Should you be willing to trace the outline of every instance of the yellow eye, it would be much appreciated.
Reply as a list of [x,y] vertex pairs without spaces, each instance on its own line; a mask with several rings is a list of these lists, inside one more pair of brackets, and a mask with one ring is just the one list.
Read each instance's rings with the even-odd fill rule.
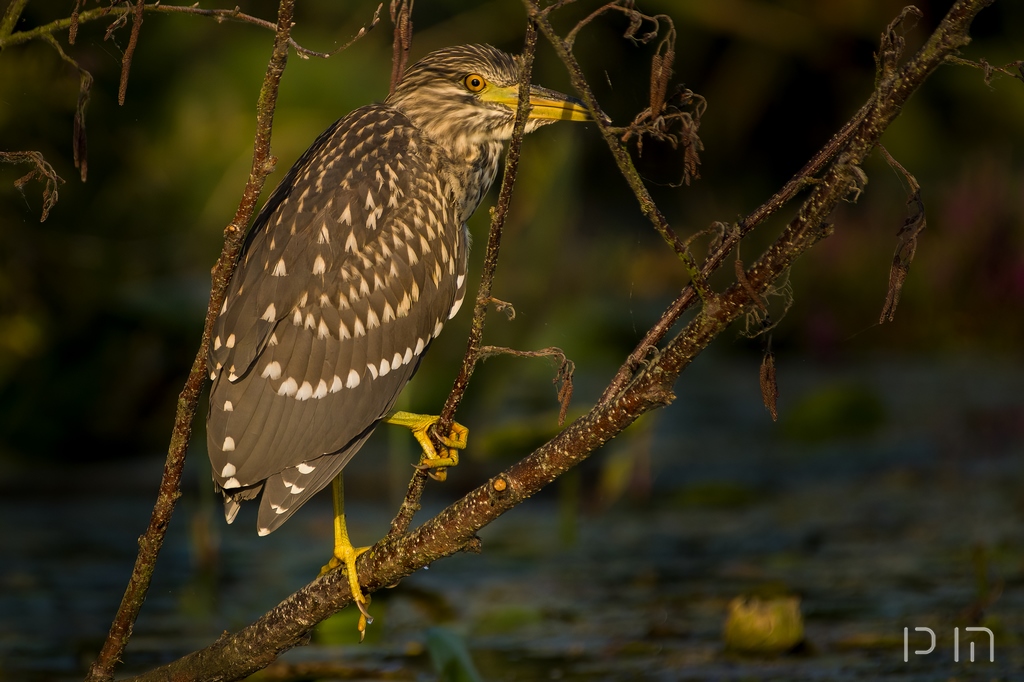
[[466,87],[472,92],[481,92],[487,84],[486,80],[481,76],[476,74],[471,74],[466,76],[463,82]]

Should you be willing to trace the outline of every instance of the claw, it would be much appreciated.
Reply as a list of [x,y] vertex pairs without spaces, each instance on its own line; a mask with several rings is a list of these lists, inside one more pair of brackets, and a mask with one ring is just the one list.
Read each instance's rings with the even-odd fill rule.
[[359,638],[361,643],[365,636],[366,625],[373,623],[373,619],[370,615],[367,608],[370,602],[370,598],[364,595],[359,584],[355,564],[357,557],[371,548],[369,547],[354,548],[350,545],[346,547],[335,547],[335,553],[326,565],[321,568],[319,575],[322,576],[344,566],[347,575],[353,600],[360,612],[358,624]]
[[[447,467],[456,466],[459,460],[458,451],[466,448],[468,440],[468,429],[460,424],[454,422],[447,437],[435,433],[433,428],[439,419],[438,416],[417,414],[399,411],[386,418],[387,423],[403,426],[411,430],[422,450],[420,460],[416,468],[427,471],[431,478],[441,481],[445,480]],[[442,453],[438,453],[431,439],[433,434],[443,446]]]
[[362,593],[356,569],[357,557],[371,548],[369,547],[354,548],[349,538],[344,513],[344,496],[342,478],[340,474],[332,481],[332,493],[335,511],[335,519],[334,523],[335,539],[333,555],[327,564],[321,568],[319,575],[322,576],[341,567],[345,568],[352,597],[360,612],[358,627],[360,643],[364,640],[366,626],[374,621],[367,610],[370,599]]
[[437,418],[432,421],[429,429],[432,435],[436,436],[440,442],[448,448],[457,450],[466,448],[468,440],[468,428],[456,422],[453,422],[449,436],[445,437],[437,433],[433,427],[436,424]]

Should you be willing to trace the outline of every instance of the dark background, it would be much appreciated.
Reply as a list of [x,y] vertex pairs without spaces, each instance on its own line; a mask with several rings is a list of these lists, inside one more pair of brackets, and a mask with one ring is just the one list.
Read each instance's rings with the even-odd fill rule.
[[[41,41],[0,53],[0,149],[41,151],[65,181],[49,220],[40,224],[40,185],[30,182],[23,196],[11,185],[27,168],[0,166],[0,492],[11,505],[46,505],[84,494],[152,496],[172,423],[175,400],[194,357],[208,296],[209,274],[249,170],[256,101],[273,35],[262,28],[198,17],[146,14],[123,107],[115,102],[127,29],[104,41],[105,21],[83,24],[68,53],[96,77],[87,115],[90,174],[83,184],[71,161],[71,130],[78,89],[78,74]],[[870,180],[861,199],[834,214],[835,233],[796,265],[790,277],[794,303],[772,335],[778,357],[781,417],[775,426],[755,402],[762,343],[729,329],[709,350],[714,369],[685,373],[678,388],[726,430],[751,427],[753,444],[849,443],[900,423],[888,399],[911,385],[902,369],[919,367],[942,388],[922,388],[910,402],[952,406],[984,372],[959,370],[980,361],[994,378],[1016,383],[1024,356],[1024,84],[959,66],[947,66],[932,77],[881,140],[920,183],[928,221],[893,324],[877,325],[898,229],[906,216],[906,184],[876,152],[864,167]],[[871,92],[878,35],[901,9],[901,2],[848,0],[733,1],[653,0],[641,9],[671,15],[677,29],[675,80],[707,98],[700,181],[679,188],[680,156],[664,145],[646,143],[638,165],[665,214],[684,238],[718,221],[736,221],[770,196],[852,115]],[[687,280],[677,260],[645,221],[592,126],[551,125],[528,137],[493,295],[515,304],[517,318],[492,314],[484,341],[527,349],[557,344],[578,366],[574,410],[587,408],[623,358]],[[272,148],[279,161],[267,192],[324,127],[359,105],[386,97],[391,66],[391,26],[385,18],[368,36],[330,60],[290,58],[281,86]],[[474,430],[466,464],[436,499],[448,500],[556,430],[552,367],[545,361],[498,358],[479,368],[459,417]],[[648,431],[673,453],[686,441],[688,420],[673,406],[657,430],[643,426],[620,447],[635,455],[598,457],[584,468],[581,489],[561,495],[585,514],[657,501],[686,488],[686,478],[651,475]],[[626,19],[610,14],[582,32],[575,50],[606,113],[622,125],[646,105],[651,47],[622,40]],[[448,1],[417,4],[413,57],[455,42],[488,42],[515,52],[522,45],[523,9],[514,0]],[[327,51],[348,40],[371,17],[375,3],[299,2],[294,38],[305,47]],[[1000,65],[1024,57],[1024,4],[1002,0],[980,14],[963,55]],[[447,392],[464,348],[467,313],[446,328],[403,400],[407,408],[436,411]],[[982,425],[963,436],[966,461],[978,447],[1020,461],[1024,436],[1024,400],[1001,388],[994,408],[969,417]],[[404,487],[406,459],[379,469],[385,447],[403,438],[380,434],[353,466],[358,499],[393,499]],[[211,507],[200,418],[189,463],[188,498]],[[542,39],[533,80],[571,93],[563,67]],[[950,3],[919,2],[925,19],[901,30],[914,51]],[[792,214],[792,206],[743,242],[742,255],[749,263]],[[71,3],[29,3],[19,30],[67,15]],[[488,218],[483,209],[470,222],[478,244],[471,257],[477,271]],[[594,7],[581,2],[556,16],[563,31]],[[146,520],[145,504],[118,542],[129,547]],[[248,2],[242,11],[273,20],[274,2]],[[683,457],[728,462],[728,451],[691,450]],[[109,619],[114,604],[100,600],[88,630]],[[96,513],[89,498],[76,498],[80,520]],[[741,420],[728,419],[731,403],[748,406]],[[730,390],[711,400],[703,390]],[[926,418],[923,433],[939,428]]]

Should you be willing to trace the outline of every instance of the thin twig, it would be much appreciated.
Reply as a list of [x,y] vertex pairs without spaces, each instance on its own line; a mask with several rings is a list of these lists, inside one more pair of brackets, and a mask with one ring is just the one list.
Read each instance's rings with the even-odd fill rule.
[[991,87],[991,79],[997,73],[1011,77],[1024,82],[1024,60],[1016,60],[1003,66],[994,66],[984,59],[979,59],[977,62],[957,56],[950,56],[945,59],[947,63],[971,67],[979,69],[984,72],[984,80],[985,84]]
[[497,203],[493,209],[482,271],[475,303],[472,324],[462,365],[449,395],[441,412],[441,418],[435,427],[442,433],[447,433],[474,370],[489,305],[492,299],[491,293],[499,255],[504,224],[507,216],[517,175],[522,142],[529,113],[529,90],[537,40],[536,24],[530,21],[527,26],[519,82],[519,96],[514,128],[506,157],[501,187]]
[[125,101],[129,75],[132,59],[137,45],[142,23],[145,4],[143,0],[137,0],[132,17],[132,27],[128,44],[124,52],[122,60],[122,67],[118,95],[118,104],[123,105]]
[[211,296],[200,345],[188,378],[178,400],[174,426],[158,495],[147,530],[139,540],[139,552],[131,577],[107,638],[87,677],[87,682],[105,682],[112,679],[114,668],[121,657],[147,593],[155,566],[176,501],[180,495],[180,482],[192,426],[207,376],[207,359],[209,340],[244,238],[245,227],[250,222],[266,178],[274,165],[270,152],[271,133],[280,80],[287,62],[288,50],[295,0],[281,0],[273,51],[262,86],[257,107],[257,126],[252,164],[249,177],[233,221],[225,229],[223,249],[212,276]]
[[390,6],[391,19],[394,27],[392,72],[391,76],[389,93],[393,95],[404,74],[411,49],[413,32],[412,13],[414,0],[392,0]]
[[78,71],[80,79],[79,97],[77,102],[73,125],[73,160],[75,167],[79,170],[81,182],[86,182],[88,174],[88,162],[86,128],[86,110],[88,105],[93,79],[91,73],[86,70],[75,60],[65,53],[59,42],[51,35],[47,34],[41,38],[54,49],[64,61],[72,66]]
[[563,426],[573,393],[573,377],[575,370],[575,363],[566,356],[563,350],[557,347],[549,347],[534,351],[525,351],[499,346],[480,346],[477,352],[477,360],[481,361],[497,355],[509,355],[521,358],[529,358],[548,357],[553,358],[558,362],[559,366],[553,381],[556,387],[556,392],[560,407],[558,425]]
[[336,49],[330,52],[321,53],[301,48],[292,42],[292,46],[301,58],[307,59],[311,56],[326,59],[346,50],[358,40],[364,36],[378,24],[380,20],[380,13],[383,7],[383,3],[379,3],[369,23],[363,25],[351,39]]
[[[0,32],[0,49],[24,43],[45,35],[72,28],[84,23],[110,16],[121,18],[129,12],[135,12],[134,7],[114,6],[94,9],[78,13],[70,17],[59,19],[32,29],[6,35]],[[233,21],[254,25],[270,30],[276,30],[276,25],[272,22],[241,12],[239,8],[229,9],[204,9],[194,6],[181,6],[153,3],[144,5],[145,12],[188,14],[198,16],[212,17],[218,21]],[[342,46],[331,52],[319,52],[306,48],[289,38],[289,45],[303,58],[314,57],[326,59],[343,51],[377,25],[383,5],[381,3],[377,8],[370,22],[359,30],[355,36]],[[25,0],[15,0],[23,4]]]
[[[394,93],[404,74],[413,35],[411,13],[414,0],[392,0],[389,9],[394,29],[393,38],[393,59],[389,94]],[[421,508],[420,501],[423,494],[428,473],[424,467],[415,467],[404,498],[395,516],[392,520],[386,538],[396,538],[406,533],[415,515]]]
[[[437,433],[447,434],[451,429],[455,414],[474,371],[488,308],[492,299],[491,292],[500,248],[502,232],[510,203],[517,172],[522,141],[528,116],[529,96],[524,96],[529,90],[537,39],[536,27],[531,21],[527,27],[519,83],[519,98],[514,128],[506,157],[502,182],[497,205],[493,209],[481,277],[479,282],[467,347],[459,372],[434,428]],[[427,473],[417,468],[410,482],[406,496],[392,524],[387,538],[393,539],[406,533],[413,516],[419,509],[419,502]]]
[[[599,7],[581,20],[566,34],[563,40],[570,50],[573,48],[577,36],[580,31],[601,15],[612,10],[627,11],[622,7],[618,5],[619,0],[615,0]],[[558,8],[549,6],[543,10],[546,15]]]
[[762,396],[762,400],[773,421],[778,421],[778,413],[777,404],[779,393],[774,354],[772,350],[771,335],[769,334],[766,341],[759,372],[759,380]]
[[[736,225],[736,229],[727,231],[720,243],[709,253],[701,267],[702,275],[706,278],[719,268],[741,239],[791,201],[796,195],[816,182],[814,178],[848,145],[854,132],[863,126],[879,95],[877,89],[846,124],[775,194]],[[656,348],[679,319],[698,299],[692,285],[687,285],[665,311],[654,326],[647,332],[621,367],[602,395],[600,401],[608,400],[626,385],[652,348]],[[891,23],[883,37],[883,45],[893,31]],[[900,14],[899,18],[907,16],[905,12]]]
[[[787,204],[800,192],[814,183],[813,178],[835,157],[848,141],[853,132],[862,124],[868,113],[874,96],[777,192],[760,206],[736,224],[735,229],[727,231],[718,246],[709,253],[701,267],[702,276],[707,278],[719,268],[741,239]],[[699,299],[692,285],[688,283],[678,297],[668,306],[659,319],[648,331],[622,365],[600,398],[601,402],[608,400],[625,386],[652,348],[656,348],[684,313]]]
[[570,80],[588,108],[609,148],[618,167],[637,199],[641,210],[665,241],[675,252],[682,262],[692,282],[703,300],[710,301],[713,296],[692,254],[672,228],[651,197],[622,142],[615,136],[582,72],[581,67],[564,41],[556,32],[537,0],[523,0],[529,15],[554,48],[569,73]]
[[34,151],[10,152],[0,151],[0,162],[15,164],[26,163],[34,165],[34,169],[14,182],[14,186],[24,194],[24,186],[33,179],[43,182],[43,204],[41,213],[40,222],[45,222],[51,210],[58,200],[58,186],[64,182],[40,152]]
[[514,306],[509,302],[498,299],[492,296],[490,302],[494,307],[496,311],[504,313],[509,321],[514,321],[516,317],[516,312]]
[[69,27],[68,41],[69,45],[74,45],[77,38],[78,24],[78,19],[81,7],[84,0],[75,0],[75,4],[72,11],[71,18],[71,23]]

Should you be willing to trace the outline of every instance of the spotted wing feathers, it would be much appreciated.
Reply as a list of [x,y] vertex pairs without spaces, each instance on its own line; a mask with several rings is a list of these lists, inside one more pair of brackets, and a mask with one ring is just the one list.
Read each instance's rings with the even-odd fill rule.
[[330,482],[388,412],[417,367],[423,353],[464,293],[466,247],[458,208],[452,205],[439,178],[428,170],[426,143],[402,115],[381,105],[358,109],[325,132],[288,174],[254,224],[214,330],[209,361],[213,384],[208,422],[208,443],[215,481],[226,495],[226,514],[231,521],[239,501],[263,492],[259,520],[260,533],[271,532],[312,495]]

